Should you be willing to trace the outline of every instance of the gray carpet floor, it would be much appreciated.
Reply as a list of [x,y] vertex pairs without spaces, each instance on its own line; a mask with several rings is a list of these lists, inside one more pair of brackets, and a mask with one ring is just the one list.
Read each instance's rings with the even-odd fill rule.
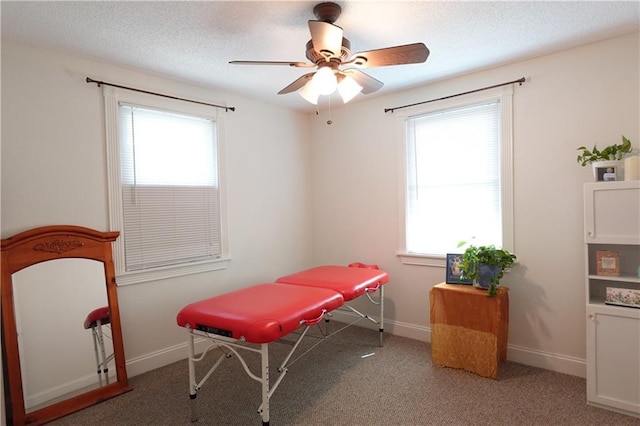
[[[291,366],[288,373],[270,400],[271,425],[629,425],[640,426],[640,419],[586,405],[586,383],[584,379],[507,361],[500,365],[498,380],[484,378],[465,371],[437,366],[431,362],[429,343],[388,335],[383,348],[378,346],[378,332],[360,327],[352,327],[325,341]],[[58,425],[191,425],[187,360],[130,378],[133,391],[53,422]],[[232,358],[225,361],[204,385],[196,399],[199,421],[193,425],[261,425],[261,419],[256,410],[261,403],[260,384],[247,376],[237,359]],[[277,374],[275,370],[291,346],[284,344],[272,344],[270,350],[272,384]],[[198,378],[212,365],[213,355],[209,355],[198,367]],[[248,361],[254,372],[259,373],[259,361],[257,356]]]

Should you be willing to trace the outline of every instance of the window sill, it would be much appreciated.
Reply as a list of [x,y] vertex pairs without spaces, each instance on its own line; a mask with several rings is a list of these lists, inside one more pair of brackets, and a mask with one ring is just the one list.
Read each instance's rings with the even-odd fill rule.
[[444,268],[446,265],[446,256],[442,255],[433,255],[414,253],[398,253],[397,255],[400,259],[403,264],[412,265],[427,266],[436,267],[440,267]]
[[226,269],[231,259],[225,258],[220,260],[197,263],[187,265],[183,265],[161,268],[156,268],[151,270],[128,272],[118,272],[116,276],[116,281],[118,286],[124,286],[177,277],[193,274],[218,270]]

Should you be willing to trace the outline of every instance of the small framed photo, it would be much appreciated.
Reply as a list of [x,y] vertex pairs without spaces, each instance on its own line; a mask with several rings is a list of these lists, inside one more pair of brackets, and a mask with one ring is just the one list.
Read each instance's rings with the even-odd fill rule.
[[620,263],[619,254],[617,251],[605,250],[596,250],[596,274],[600,276],[620,276]]
[[462,254],[446,254],[446,283],[453,284],[463,284],[468,285],[472,284],[472,280],[461,278],[462,270],[460,269],[460,265],[462,261]]
[[618,171],[616,166],[609,166],[607,167],[597,167],[596,169],[597,181],[614,181],[618,180],[617,175]]

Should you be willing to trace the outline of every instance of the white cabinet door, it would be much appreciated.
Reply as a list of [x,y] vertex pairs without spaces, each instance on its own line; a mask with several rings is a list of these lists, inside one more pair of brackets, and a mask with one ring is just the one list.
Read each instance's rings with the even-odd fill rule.
[[587,326],[587,397],[590,404],[603,406],[640,417],[640,309],[590,305],[587,310],[588,317]]
[[629,181],[627,182],[602,182],[586,184],[584,188],[585,216],[585,243],[640,244],[640,190],[640,181]]

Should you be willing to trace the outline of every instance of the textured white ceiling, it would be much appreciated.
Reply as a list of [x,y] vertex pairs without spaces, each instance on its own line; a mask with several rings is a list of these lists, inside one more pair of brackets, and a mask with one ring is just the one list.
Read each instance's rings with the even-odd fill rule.
[[[277,95],[278,91],[309,70],[282,66],[245,66],[228,64],[232,60],[305,61],[305,44],[310,38],[307,21],[314,18],[312,8],[320,1],[173,1],[83,1],[16,2],[3,0],[1,4],[2,38],[119,64],[242,94],[292,108],[310,111],[315,109],[296,94]],[[382,89],[367,98],[444,78],[521,60],[637,31],[640,27],[640,3],[636,1],[523,1],[418,1],[338,1],[344,10],[335,24],[341,26],[354,52],[424,41],[431,53],[426,63],[366,69],[367,73],[386,84]]]

